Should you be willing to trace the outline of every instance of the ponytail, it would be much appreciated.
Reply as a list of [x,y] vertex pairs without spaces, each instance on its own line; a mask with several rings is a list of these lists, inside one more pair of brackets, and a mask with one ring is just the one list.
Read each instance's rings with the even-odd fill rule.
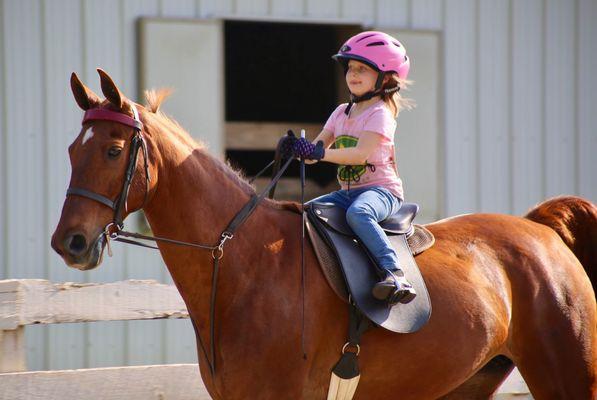
[[388,89],[389,93],[383,92],[380,97],[389,107],[393,113],[395,118],[396,118],[403,109],[409,110],[415,107],[415,103],[412,99],[403,97],[402,96],[399,91],[392,91],[391,89],[398,87],[403,91],[411,84],[411,81],[400,79],[395,73],[385,75],[390,77],[382,86],[382,90],[387,91]]

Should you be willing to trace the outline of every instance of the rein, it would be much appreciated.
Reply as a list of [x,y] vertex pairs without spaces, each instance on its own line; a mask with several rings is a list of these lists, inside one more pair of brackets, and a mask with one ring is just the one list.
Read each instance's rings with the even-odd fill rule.
[[139,148],[143,151],[146,187],[144,200],[139,210],[145,206],[148,196],[150,180],[147,145],[143,136],[143,125],[139,118],[139,114],[135,105],[131,103],[133,117],[121,113],[103,109],[86,110],[82,123],[95,120],[106,120],[116,122],[134,128],[134,134],[131,141],[128,164],[125,171],[124,181],[121,191],[114,201],[105,196],[83,188],[69,187],[66,196],[78,196],[85,197],[100,203],[114,210],[113,221],[105,226],[102,234],[105,238],[109,256],[112,256],[110,245],[110,240],[126,243],[159,250],[160,248],[124,238],[128,237],[210,250],[213,261],[213,269],[210,302],[210,355],[209,357],[200,334],[193,320],[191,319],[203,353],[213,376],[215,372],[215,310],[219,261],[224,255],[223,247],[226,241],[233,238],[236,230],[252,213],[268,192],[271,199],[278,181],[293,160],[292,156],[280,167],[282,156],[280,149],[283,138],[278,143],[275,159],[257,174],[255,178],[263,173],[269,167],[274,164],[272,180],[264,190],[258,195],[253,195],[249,201],[241,208],[221,234],[218,244],[214,245],[208,245],[186,242],[167,238],[144,235],[124,230],[123,211],[128,212],[127,200],[132,179],[136,170]]

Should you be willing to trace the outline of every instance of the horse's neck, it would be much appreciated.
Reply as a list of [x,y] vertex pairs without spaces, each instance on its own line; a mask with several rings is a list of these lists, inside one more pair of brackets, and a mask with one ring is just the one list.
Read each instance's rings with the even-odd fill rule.
[[[193,150],[183,143],[177,143],[175,138],[170,138],[174,142],[168,142],[164,136],[162,143],[156,142],[157,150],[160,154],[158,169],[157,188],[145,210],[154,235],[190,242],[213,246],[218,244],[221,234],[235,215],[250,198],[249,194],[223,163],[218,162],[203,150]],[[168,244],[159,244],[162,256],[191,313],[204,320],[207,315],[213,266],[212,251]],[[251,241],[244,237],[236,237],[224,244],[224,255],[220,262],[221,268],[228,270],[239,257],[245,257],[260,249],[250,248]],[[225,290],[224,282],[229,285],[243,278],[243,274],[250,275],[254,273],[250,268],[235,268],[234,276],[219,284],[218,290]],[[269,217],[275,210],[261,211],[257,210],[260,220]]]

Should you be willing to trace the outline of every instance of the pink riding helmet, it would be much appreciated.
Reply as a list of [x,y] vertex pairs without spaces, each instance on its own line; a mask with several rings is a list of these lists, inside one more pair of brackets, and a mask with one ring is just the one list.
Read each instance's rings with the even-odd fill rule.
[[406,54],[406,50],[398,40],[391,36],[385,33],[376,31],[367,31],[355,35],[345,42],[336,55],[331,57],[341,63],[346,67],[349,59],[352,59],[363,62],[375,69],[381,72],[394,72],[398,74],[399,78],[406,79],[410,68],[410,61]]

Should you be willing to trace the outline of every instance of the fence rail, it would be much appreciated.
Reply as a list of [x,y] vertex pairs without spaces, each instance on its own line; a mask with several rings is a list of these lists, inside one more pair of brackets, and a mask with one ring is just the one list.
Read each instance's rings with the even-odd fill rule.
[[[162,284],[152,280],[130,280],[111,283],[53,283],[46,280],[24,279],[0,281],[0,399],[32,399],[57,400],[89,398],[116,399],[132,399],[206,400],[210,398],[200,378],[197,365],[187,364],[153,365],[134,367],[95,368],[57,371],[39,371],[27,372],[26,363],[24,331],[26,325],[107,321],[189,318],[185,304],[174,286]],[[515,371],[501,388],[496,399],[522,399],[531,398],[519,372]]]

